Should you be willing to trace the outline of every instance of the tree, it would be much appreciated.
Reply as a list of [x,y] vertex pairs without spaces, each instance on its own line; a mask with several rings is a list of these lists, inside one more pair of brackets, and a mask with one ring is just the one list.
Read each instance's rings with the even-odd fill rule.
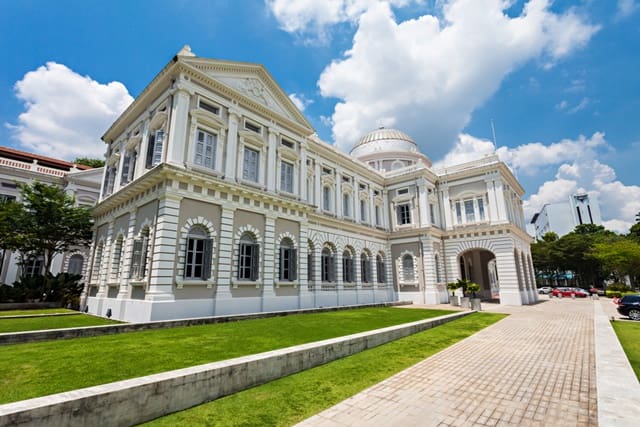
[[640,243],[634,241],[630,239],[620,239],[613,242],[595,244],[591,254],[596,259],[597,259],[614,272],[618,283],[625,276],[629,276],[633,285],[635,281],[635,277],[640,276]]
[[74,246],[88,246],[92,236],[92,221],[89,209],[75,206],[74,198],[66,194],[64,190],[56,186],[35,182],[31,184],[21,185],[22,204],[14,202],[0,204],[0,229],[3,233],[3,244],[5,248],[20,251],[23,257],[28,256],[43,256],[45,261],[45,272],[50,272],[52,262],[55,255],[63,252]]
[[78,165],[83,165],[88,166],[94,168],[98,168],[104,166],[105,162],[104,160],[84,157],[78,157],[72,162]]

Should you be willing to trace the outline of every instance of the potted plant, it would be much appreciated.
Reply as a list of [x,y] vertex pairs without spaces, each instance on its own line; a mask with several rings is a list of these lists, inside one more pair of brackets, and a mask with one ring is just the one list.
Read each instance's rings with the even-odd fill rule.
[[480,287],[477,283],[473,282],[469,282],[466,287],[466,291],[471,293],[472,295],[471,304],[471,308],[474,310],[480,311],[481,309],[481,299],[476,297],[476,292],[480,291]]
[[467,295],[468,287],[471,282],[467,279],[458,279],[457,283],[458,287],[462,289],[463,295],[460,299],[460,306],[463,308],[471,308],[470,303],[470,299]]
[[460,304],[459,296],[455,296],[455,291],[460,288],[460,285],[456,282],[451,282],[447,283],[447,289],[451,291],[450,304],[453,306],[459,306]]

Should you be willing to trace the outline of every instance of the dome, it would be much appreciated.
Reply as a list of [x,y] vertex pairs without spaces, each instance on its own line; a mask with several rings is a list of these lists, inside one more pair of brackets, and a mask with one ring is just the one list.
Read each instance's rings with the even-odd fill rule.
[[350,153],[354,157],[369,164],[379,170],[389,170],[411,165],[420,162],[430,167],[431,163],[428,158],[419,152],[416,142],[408,134],[396,129],[379,128],[364,135],[353,148]]

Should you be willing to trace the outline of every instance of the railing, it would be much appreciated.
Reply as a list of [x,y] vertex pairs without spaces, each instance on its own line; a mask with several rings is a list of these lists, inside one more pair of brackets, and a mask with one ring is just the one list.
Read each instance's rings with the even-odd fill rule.
[[497,155],[488,155],[480,159],[475,160],[461,164],[448,167],[443,167],[438,169],[434,171],[436,174],[441,175],[450,174],[474,168],[499,162],[499,159]]
[[5,166],[18,169],[24,170],[28,170],[43,174],[57,176],[62,177],[69,173],[69,171],[57,169],[39,165],[37,162],[25,162],[9,159],[4,158],[0,158],[0,166]]

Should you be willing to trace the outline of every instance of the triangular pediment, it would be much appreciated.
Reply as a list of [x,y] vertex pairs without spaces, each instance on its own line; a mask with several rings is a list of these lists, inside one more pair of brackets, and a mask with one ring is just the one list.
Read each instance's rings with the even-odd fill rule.
[[239,94],[296,123],[308,129],[313,133],[313,128],[304,116],[297,108],[264,67],[259,64],[215,60],[189,57],[180,60]]

